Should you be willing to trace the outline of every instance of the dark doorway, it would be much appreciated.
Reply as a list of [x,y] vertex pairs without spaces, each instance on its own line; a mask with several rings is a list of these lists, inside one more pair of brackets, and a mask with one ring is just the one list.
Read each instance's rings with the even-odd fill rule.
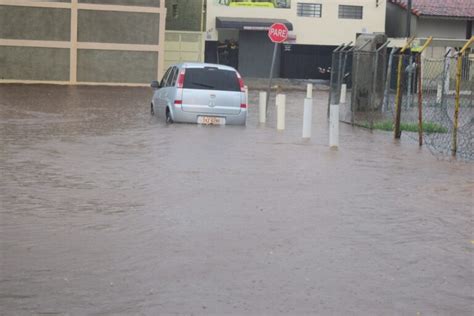
[[218,58],[217,57],[217,41],[206,41],[205,44],[205,62],[208,63],[217,63]]
[[239,44],[237,40],[231,39],[226,39],[226,40],[217,42],[217,63],[230,66],[236,69],[239,69]]

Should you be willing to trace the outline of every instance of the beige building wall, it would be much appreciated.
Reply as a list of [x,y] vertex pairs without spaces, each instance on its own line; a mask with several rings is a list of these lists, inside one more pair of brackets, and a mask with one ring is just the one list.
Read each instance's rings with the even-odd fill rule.
[[427,37],[432,36],[437,38],[441,38],[464,39],[466,36],[466,20],[460,20],[445,18],[431,18],[423,17],[418,19],[417,26],[415,30],[415,36],[420,37]]
[[29,83],[127,85],[137,86],[148,85],[151,80],[161,78],[164,64],[165,12],[164,0],[0,0],[0,83]]
[[[207,17],[206,40],[218,40],[216,26],[216,17],[266,18],[285,19],[292,23],[294,29],[292,33],[296,35],[296,44],[321,45],[338,45],[345,42],[355,41],[356,34],[362,32],[385,32],[386,0],[380,0],[291,0],[291,8],[287,9],[251,8],[240,8],[215,5],[215,0],[207,0]],[[298,2],[305,3],[318,3],[322,5],[322,18],[308,17],[299,17],[297,14],[297,6]],[[363,19],[340,19],[338,16],[338,9],[339,5],[354,5],[363,6]]]

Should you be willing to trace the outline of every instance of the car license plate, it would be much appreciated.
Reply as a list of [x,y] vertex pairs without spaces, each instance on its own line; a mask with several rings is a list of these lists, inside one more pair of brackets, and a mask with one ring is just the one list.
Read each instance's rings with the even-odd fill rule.
[[221,117],[205,116],[199,116],[197,122],[198,124],[211,125],[225,125],[225,118]]

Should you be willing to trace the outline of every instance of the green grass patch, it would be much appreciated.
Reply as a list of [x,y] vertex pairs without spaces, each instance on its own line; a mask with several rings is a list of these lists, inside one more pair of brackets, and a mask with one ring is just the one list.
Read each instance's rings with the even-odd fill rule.
[[[430,122],[423,122],[423,131],[426,133],[447,133],[448,129],[436,123]],[[392,121],[381,121],[373,123],[373,129],[377,130],[390,131],[394,131],[394,126]],[[400,125],[402,131],[413,132],[418,132],[418,123],[403,123],[403,121]],[[370,124],[365,123],[360,126],[367,128],[370,128]]]

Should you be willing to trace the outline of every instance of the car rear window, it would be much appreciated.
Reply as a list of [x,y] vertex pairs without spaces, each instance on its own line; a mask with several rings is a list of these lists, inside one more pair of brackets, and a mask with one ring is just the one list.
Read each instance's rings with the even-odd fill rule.
[[214,67],[206,67],[204,68],[187,68],[185,73],[184,88],[187,89],[218,90],[225,91],[240,91],[240,85],[235,71],[226,70],[222,70]]

